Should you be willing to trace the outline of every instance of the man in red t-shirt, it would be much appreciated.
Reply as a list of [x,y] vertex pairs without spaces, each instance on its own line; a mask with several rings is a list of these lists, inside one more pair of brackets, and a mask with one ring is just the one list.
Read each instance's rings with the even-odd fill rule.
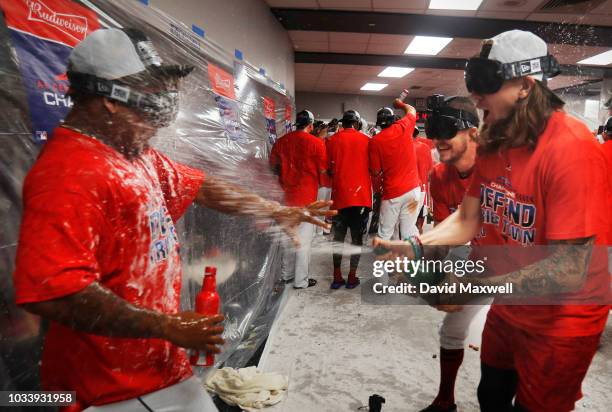
[[[487,259],[487,277],[448,277],[448,282],[490,287],[511,284],[516,305],[503,305],[509,298],[497,299],[489,311],[482,339],[481,370],[478,397],[482,411],[571,411],[581,396],[581,385],[595,353],[610,311],[610,276],[604,249],[609,222],[607,170],[604,156],[585,124],[561,111],[564,103],[541,81],[558,73],[558,64],[548,52],[546,42],[530,32],[512,30],[484,41],[479,57],[470,59],[466,67],[466,85],[478,107],[484,111],[484,124],[479,141],[479,153],[467,193],[459,209],[431,231],[408,243],[378,241],[375,245],[391,249],[393,254],[414,258],[423,253],[429,257],[436,245],[460,245],[474,238],[482,228],[478,247],[503,245],[505,258]],[[414,245],[420,243],[425,246],[424,250]]]
[[[440,111],[432,113],[426,120],[427,137],[432,141],[439,153],[441,162],[434,167],[429,178],[431,199],[433,204],[433,219],[436,226],[458,209],[464,197],[470,182],[473,168],[475,163],[479,120],[477,110],[473,102],[468,97],[454,96],[446,99]],[[454,391],[457,374],[463,360],[465,343],[471,322],[485,304],[490,303],[490,299],[484,298],[464,306],[452,305],[440,305],[436,308],[447,312],[439,330],[440,342],[440,381],[438,393],[432,404],[420,412],[450,412],[456,410]],[[463,254],[467,248],[461,247],[454,253]],[[478,238],[471,240],[472,245],[477,244]]]
[[[319,186],[327,183],[325,179],[327,175],[327,158],[325,142],[311,134],[313,129],[314,117],[310,111],[304,110],[296,115],[296,130],[283,136],[276,141],[272,149],[269,160],[271,166],[279,176],[279,181],[285,193],[285,203],[290,206],[301,206],[324,204],[323,200],[316,204]],[[315,227],[306,223],[299,226],[297,232],[300,245],[297,251],[290,245],[284,245],[281,266],[282,280],[289,281],[294,278],[294,288],[299,289],[315,286],[317,282],[309,277],[310,250]]]
[[222,343],[223,315],[207,316],[191,311],[180,312],[181,263],[176,222],[192,202],[224,212],[273,218],[290,232],[302,221],[318,222],[313,216],[322,215],[318,209],[285,208],[197,170],[175,162],[147,145],[158,129],[170,125],[177,115],[179,80],[194,68],[185,66],[164,65],[146,35],[136,29],[100,29],[87,36],[70,54],[67,73],[74,105],[63,124],[55,130],[24,182],[24,211],[13,278],[17,304],[51,322],[45,340],[41,366],[42,389],[52,391],[76,391],[77,403],[69,409],[75,412],[91,406],[106,405],[106,410],[161,410],[186,411],[217,410],[198,379],[194,378],[184,348],[217,353]]
[[351,254],[348,282],[344,280],[341,273],[342,248],[348,230],[350,229],[352,244],[358,246],[362,245],[368,218],[372,205],[372,194],[368,155],[370,137],[359,131],[361,127],[361,118],[358,112],[351,110],[345,112],[341,120],[343,130],[333,135],[328,142],[328,151],[329,171],[332,178],[332,195],[333,207],[338,210],[338,214],[333,218],[332,229],[336,250],[333,256],[333,265],[334,269],[331,289],[337,289],[346,284],[346,288],[351,289],[357,286],[360,282],[356,274],[360,258],[360,253]]
[[397,99],[393,102],[395,108],[402,109],[405,113],[404,117],[396,121],[393,110],[389,108],[381,108],[377,114],[377,125],[383,130],[370,140],[370,171],[372,175],[375,192],[382,192],[382,200],[378,233],[378,237],[387,240],[391,238],[398,221],[401,236],[405,237],[418,234],[416,223],[419,211],[418,204],[421,193],[415,151],[413,145],[413,133],[416,122],[416,112],[413,107]]

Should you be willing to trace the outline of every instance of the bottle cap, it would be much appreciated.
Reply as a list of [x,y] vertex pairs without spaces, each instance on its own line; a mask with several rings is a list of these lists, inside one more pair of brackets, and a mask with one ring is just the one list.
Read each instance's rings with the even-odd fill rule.
[[213,266],[208,266],[206,267],[205,268],[205,275],[212,275],[216,276],[217,268]]

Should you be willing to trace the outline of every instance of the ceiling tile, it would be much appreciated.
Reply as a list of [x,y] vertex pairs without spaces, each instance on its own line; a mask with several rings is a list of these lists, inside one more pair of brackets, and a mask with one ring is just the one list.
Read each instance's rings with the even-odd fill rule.
[[329,36],[328,32],[318,31],[309,31],[291,30],[287,32],[293,41],[319,42],[325,42],[329,41]]
[[318,3],[317,5],[317,0],[266,0],[266,2],[270,7],[289,8],[319,8]]
[[318,2],[322,8],[327,9],[346,9],[357,10],[361,9],[368,10],[372,11],[371,4],[371,0],[352,0],[348,1],[344,0],[318,0]]
[[370,37],[370,33],[360,33],[338,32],[329,32],[329,41],[332,43],[363,43],[368,44]]
[[446,46],[438,55],[442,57],[465,58],[470,57],[476,54],[480,51],[481,45],[481,40],[479,39],[456,38]]
[[549,44],[549,52],[557,58],[561,64],[575,64],[579,61],[584,59],[607,51],[610,48],[602,47],[584,46],[578,47],[570,45],[560,44]]
[[295,65],[295,69],[296,73],[299,72],[310,72],[319,74],[322,70],[324,66],[323,64],[305,63],[296,63]]
[[355,66],[353,65],[331,64],[324,64],[322,72],[326,74],[342,74],[344,75],[349,74],[353,72]]
[[428,8],[429,0],[412,0],[408,1],[404,0],[372,0],[372,4],[375,10],[378,9],[394,9],[406,11],[413,10],[418,10],[423,11]]
[[366,52],[369,54],[378,54],[397,55],[401,55],[407,46],[396,45],[376,44],[371,43],[367,47]]
[[367,48],[368,47],[366,43],[336,43],[332,42],[329,47],[329,51],[333,53],[365,53]]
[[612,15],[612,0],[607,0],[602,4],[592,10],[591,9],[591,14],[605,14]]
[[409,35],[405,35],[383,34],[373,33],[370,37],[369,44],[395,44],[403,46],[405,50],[405,48],[415,36]]
[[363,76],[373,75],[375,76],[383,70],[385,66],[354,66],[354,68],[352,72],[352,75],[365,75]]
[[497,19],[516,20],[523,20],[527,18],[530,12],[526,11],[479,11],[476,13],[476,17]]
[[470,10],[442,10],[436,9],[432,10],[428,9],[425,12],[425,14],[432,15],[446,16],[463,17],[473,17],[476,15],[476,11]]
[[513,2],[511,6],[506,5],[507,0],[484,0],[480,7],[479,6],[479,11],[492,11],[515,12],[532,12],[538,8],[543,2],[543,0],[517,0]]
[[329,52],[329,44],[326,42],[294,42],[294,49],[297,51],[323,52]]

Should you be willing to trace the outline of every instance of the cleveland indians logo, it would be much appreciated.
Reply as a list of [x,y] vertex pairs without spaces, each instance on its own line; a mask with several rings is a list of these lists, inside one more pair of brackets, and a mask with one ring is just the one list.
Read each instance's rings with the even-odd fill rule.
[[88,23],[86,18],[82,16],[56,12],[40,0],[25,0],[29,10],[28,20],[32,21],[41,22],[52,26],[63,33],[78,41],[82,41],[86,36],[88,28]]

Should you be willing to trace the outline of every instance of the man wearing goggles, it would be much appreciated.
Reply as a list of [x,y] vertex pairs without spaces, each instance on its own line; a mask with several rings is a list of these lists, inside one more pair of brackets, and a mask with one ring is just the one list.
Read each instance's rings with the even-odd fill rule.
[[[604,247],[609,226],[607,166],[604,155],[585,124],[563,112],[563,102],[545,84],[546,78],[557,74],[545,42],[531,32],[512,30],[484,41],[479,58],[492,61],[472,60],[466,68],[466,85],[478,107],[484,111],[484,123],[479,140],[479,151],[469,187],[459,209],[432,230],[407,243],[376,240],[374,246],[382,246],[392,251],[382,258],[397,256],[413,258],[420,254],[429,257],[438,252],[436,245],[461,245],[471,240],[480,232],[479,246],[503,246],[508,258],[488,259],[485,276],[460,278],[451,274],[447,280],[452,283],[493,286],[512,283],[514,297],[531,297],[520,304],[504,305],[497,298],[489,311],[482,339],[481,370],[478,398],[482,411],[571,411],[581,396],[581,385],[596,350],[610,310],[610,281]],[[520,251],[531,260],[529,264],[510,266]],[[525,255],[525,250],[535,255],[545,246],[547,255],[541,259]],[[544,301],[549,304],[524,304]]]
[[[476,107],[468,97],[454,96],[445,98],[439,94],[427,98],[428,117],[425,122],[427,138],[431,140],[440,154],[440,163],[435,166],[430,176],[430,191],[432,199],[434,225],[438,225],[459,208],[470,182],[476,158],[476,154],[479,120]],[[486,302],[478,301],[465,306],[453,305],[437,305],[437,309],[447,312],[439,330],[440,342],[440,367],[441,375],[438,393],[432,404],[420,412],[456,412],[454,390],[457,374],[463,360],[465,343],[471,322]],[[477,244],[478,238],[471,240],[472,245]]]

